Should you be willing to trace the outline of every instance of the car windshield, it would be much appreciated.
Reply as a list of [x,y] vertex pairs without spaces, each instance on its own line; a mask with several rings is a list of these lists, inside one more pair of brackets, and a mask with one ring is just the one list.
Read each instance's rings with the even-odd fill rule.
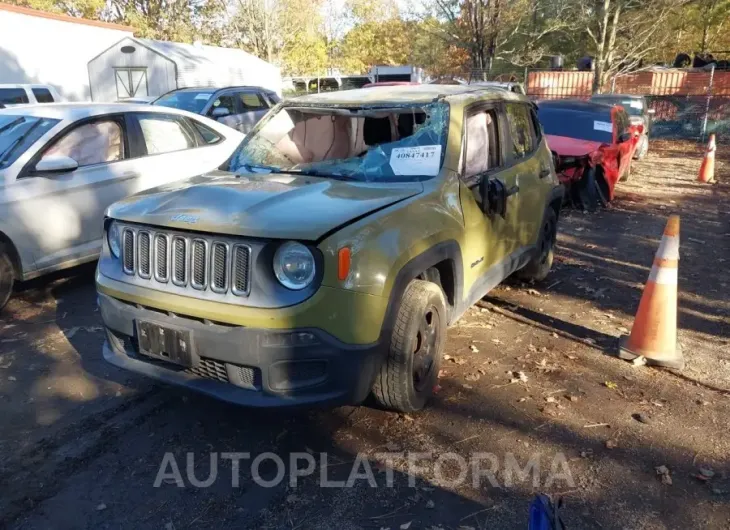
[[7,168],[39,138],[52,127],[60,121],[58,120],[31,116],[15,115],[0,115],[0,169]]
[[214,93],[214,90],[185,90],[170,93],[162,96],[152,104],[181,109],[198,114],[201,113],[206,104]]
[[614,97],[605,97],[603,96],[592,98],[592,101],[603,104],[622,106],[630,116],[643,116],[643,103],[640,99],[630,98],[623,98],[618,96]]
[[262,121],[247,137],[233,156],[229,169],[234,172],[262,171],[303,174],[348,180],[371,181],[388,181],[421,180],[436,176],[442,166],[448,131],[449,105],[441,103],[414,105],[342,108],[281,107]]
[[599,142],[609,144],[613,142],[612,135],[613,127],[609,111],[602,113],[596,113],[538,107],[538,117],[545,134]]

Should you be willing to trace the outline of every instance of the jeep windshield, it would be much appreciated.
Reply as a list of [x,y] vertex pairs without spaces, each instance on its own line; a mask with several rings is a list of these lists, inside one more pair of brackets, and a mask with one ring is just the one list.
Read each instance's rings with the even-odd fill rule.
[[283,106],[269,115],[248,135],[232,158],[229,170],[236,173],[251,172],[273,172],[303,174],[345,180],[372,181],[397,181],[429,179],[437,175],[441,168],[446,149],[449,109],[445,102],[422,105],[363,107],[356,108]]

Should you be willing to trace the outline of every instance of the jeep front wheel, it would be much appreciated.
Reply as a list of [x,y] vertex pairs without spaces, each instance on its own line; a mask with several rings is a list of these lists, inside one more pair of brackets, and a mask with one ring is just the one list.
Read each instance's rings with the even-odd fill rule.
[[551,206],[547,211],[542,227],[535,254],[527,265],[517,273],[517,276],[524,281],[541,281],[545,279],[551,270],[554,259],[554,250],[557,234],[557,214]]
[[403,294],[390,342],[388,355],[375,379],[373,394],[380,405],[389,409],[404,412],[420,410],[432,394],[437,381],[446,335],[447,314],[444,296],[440,287],[433,283],[421,280],[412,280]]
[[15,281],[15,271],[9,255],[4,245],[0,242],[0,309],[1,311],[8,301],[11,295]]

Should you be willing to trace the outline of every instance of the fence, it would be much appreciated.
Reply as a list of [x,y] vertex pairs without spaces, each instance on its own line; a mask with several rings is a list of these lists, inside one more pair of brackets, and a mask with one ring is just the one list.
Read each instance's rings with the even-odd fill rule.
[[[603,88],[605,92],[621,94],[635,94],[645,96],[650,107],[655,110],[652,125],[652,136],[656,137],[704,140],[709,133],[716,133],[719,140],[730,141],[730,71],[710,69],[685,69],[651,70],[616,76]],[[529,96],[535,99],[575,98],[588,99],[592,94],[593,71],[567,71],[529,70],[527,74],[526,90]]]

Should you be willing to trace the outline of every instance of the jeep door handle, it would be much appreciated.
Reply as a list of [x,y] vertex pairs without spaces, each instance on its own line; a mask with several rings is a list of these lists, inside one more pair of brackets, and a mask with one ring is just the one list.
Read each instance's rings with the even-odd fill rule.
[[516,185],[510,188],[505,191],[505,197],[508,197],[514,195],[518,193],[520,189],[518,185]]
[[542,169],[539,174],[539,178],[544,178],[550,175],[550,169]]

